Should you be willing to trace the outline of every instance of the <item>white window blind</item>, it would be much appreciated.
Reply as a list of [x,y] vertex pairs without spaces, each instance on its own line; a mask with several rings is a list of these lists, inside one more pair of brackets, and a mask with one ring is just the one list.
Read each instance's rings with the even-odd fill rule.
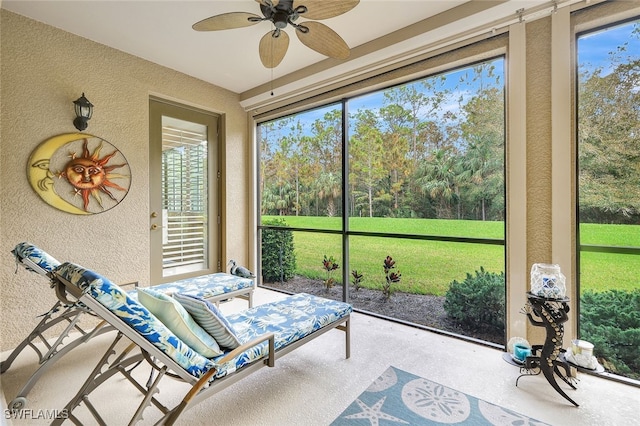
[[162,143],[163,147],[162,162],[162,183],[163,231],[163,275],[165,276],[191,272],[207,268],[208,250],[208,216],[207,212],[208,200],[207,145],[206,126],[180,120],[163,117]]

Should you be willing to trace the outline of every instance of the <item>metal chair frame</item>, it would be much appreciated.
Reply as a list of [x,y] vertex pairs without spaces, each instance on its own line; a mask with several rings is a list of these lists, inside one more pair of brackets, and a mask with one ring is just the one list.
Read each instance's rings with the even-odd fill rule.
[[[218,370],[214,368],[210,369],[200,379],[191,375],[165,353],[143,337],[116,315],[88,294],[84,293],[77,287],[61,277],[56,277],[58,294],[64,298],[63,293],[68,292],[79,301],[117,330],[117,334],[102,357],[81,387],[61,411],[67,418],[56,418],[51,425],[60,425],[67,419],[78,425],[84,424],[73,412],[77,407],[84,403],[93,418],[93,422],[102,425],[107,424],[90,399],[90,393],[115,375],[120,374],[142,394],[143,398],[129,422],[130,426],[141,420],[144,410],[151,405],[160,410],[162,416],[155,425],[172,425],[184,411],[264,367],[274,367],[276,360],[330,330],[337,329],[345,332],[345,357],[350,358],[350,315],[345,316],[288,345],[275,350],[275,333],[267,333],[229,352],[221,359],[217,361],[217,365],[222,365],[252,347],[268,341],[269,351],[263,358],[258,359],[234,372],[221,378],[214,378]],[[159,385],[164,377],[169,377],[191,385],[190,389],[178,404],[170,408],[165,406],[153,396],[160,391]],[[126,368],[143,362],[151,367],[152,374],[148,382],[144,384],[135,379]],[[113,360],[108,361],[116,352],[116,347],[123,337],[132,342],[119,352]],[[153,372],[157,372],[157,377],[153,380]]]
[[[83,315],[97,316],[86,304],[67,300],[65,296],[58,295],[59,299],[42,317],[38,323],[19,345],[15,347],[6,360],[0,362],[0,374],[5,374],[19,355],[27,348],[31,348],[38,357],[38,367],[11,401],[7,405],[9,410],[17,411],[25,408],[28,402],[27,396],[42,376],[61,358],[73,349],[97,336],[115,330],[103,320],[91,329],[84,329],[79,325],[79,321]],[[216,295],[207,299],[217,305],[222,301],[236,297],[247,300],[249,307],[253,307],[253,299],[254,286]],[[16,256],[16,263],[28,270],[44,277],[49,281],[52,288],[56,286],[56,280],[52,272],[44,269],[27,257]],[[44,335],[47,331],[66,322],[66,326],[53,342]],[[138,282],[133,282],[120,285],[138,287]],[[46,347],[43,351],[38,345]],[[71,335],[78,332],[79,336]]]

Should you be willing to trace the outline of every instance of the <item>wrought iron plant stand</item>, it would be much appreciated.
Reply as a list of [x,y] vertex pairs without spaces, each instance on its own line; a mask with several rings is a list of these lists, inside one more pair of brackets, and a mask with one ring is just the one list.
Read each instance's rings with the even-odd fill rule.
[[537,375],[542,373],[550,385],[567,400],[577,407],[579,405],[565,393],[556,380],[555,376],[559,377],[563,382],[569,385],[572,389],[576,389],[574,384],[576,380],[571,371],[571,367],[564,358],[564,349],[562,348],[564,332],[564,324],[568,319],[568,313],[570,309],[568,303],[569,299],[565,297],[559,299],[543,297],[527,292],[528,303],[524,306],[525,312],[533,326],[545,327],[546,333],[546,338],[543,345],[532,345],[531,355],[526,358],[521,368],[521,374],[516,380],[516,387],[520,378],[524,376]]

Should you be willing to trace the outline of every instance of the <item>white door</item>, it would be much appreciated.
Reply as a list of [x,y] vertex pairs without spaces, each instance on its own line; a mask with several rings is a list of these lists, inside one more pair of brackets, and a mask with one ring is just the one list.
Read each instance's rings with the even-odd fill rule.
[[150,205],[151,281],[152,285],[219,271],[219,239],[218,187],[217,137],[218,117],[211,113],[154,99],[150,99]]

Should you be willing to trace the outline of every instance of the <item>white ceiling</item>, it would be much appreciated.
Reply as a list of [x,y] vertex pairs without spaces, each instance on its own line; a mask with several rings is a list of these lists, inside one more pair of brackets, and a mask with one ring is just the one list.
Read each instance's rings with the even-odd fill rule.
[[[79,0],[71,1],[49,0],[1,0],[2,8],[50,25],[184,73],[240,94],[297,71],[324,61],[327,69],[323,78],[331,78],[331,74],[343,73],[377,63],[383,58],[414,51],[424,44],[509,17],[515,19],[517,10],[553,5],[552,1],[530,0],[467,1],[463,0],[363,0],[352,10],[340,16],[322,21],[342,36],[352,50],[351,57],[345,61],[329,59],[302,45],[289,26],[290,43],[288,52],[280,65],[272,70],[264,68],[258,57],[258,44],[261,37],[271,29],[271,23],[263,22],[249,27],[213,32],[196,32],[191,28],[194,23],[210,16],[229,12],[244,11],[261,15],[258,2],[251,0],[182,1],[172,0]],[[367,50],[367,42],[387,36],[386,49]],[[449,16],[461,16],[454,22],[448,22]],[[413,30],[406,32],[408,25]]]

